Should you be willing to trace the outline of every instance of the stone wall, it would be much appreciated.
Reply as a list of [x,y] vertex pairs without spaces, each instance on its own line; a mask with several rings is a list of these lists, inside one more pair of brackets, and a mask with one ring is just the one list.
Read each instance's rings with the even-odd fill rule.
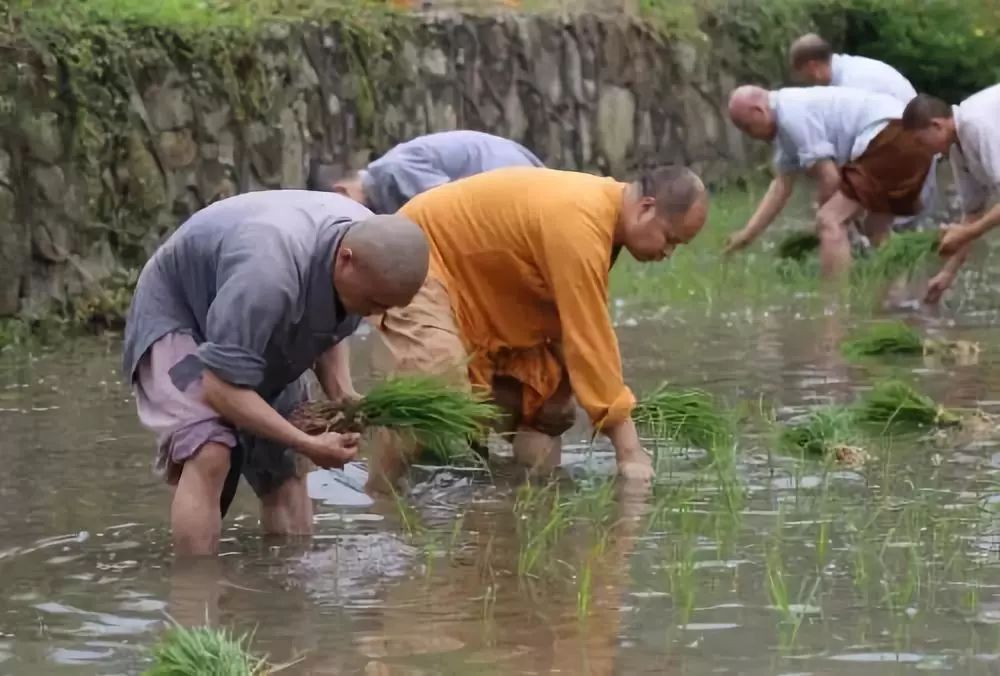
[[[17,92],[2,99],[16,114],[0,131],[0,316],[31,312],[94,287],[117,271],[137,267],[170,230],[198,208],[237,192],[269,188],[302,188],[315,164],[357,167],[399,141],[431,131],[459,128],[479,129],[518,139],[552,166],[626,177],[645,162],[666,161],[689,163],[713,181],[746,165],[748,147],[723,116],[722,102],[738,77],[746,74],[747,58],[720,30],[706,41],[671,42],[626,17],[467,16],[440,13],[414,18],[413,24],[368,54],[343,26],[274,25],[257,47],[258,62],[252,82],[231,71],[228,89],[214,64],[199,62],[169,41],[122,64],[116,82],[85,96],[72,88],[74,69],[41,52],[21,52],[17,62]],[[90,97],[108,98],[107,112],[95,115]]]

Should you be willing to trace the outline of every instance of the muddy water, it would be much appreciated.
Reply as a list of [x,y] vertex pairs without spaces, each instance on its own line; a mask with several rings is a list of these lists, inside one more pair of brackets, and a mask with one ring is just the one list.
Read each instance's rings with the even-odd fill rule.
[[[904,439],[876,452],[876,460],[857,472],[791,461],[769,452],[769,438],[751,404],[739,448],[736,497],[719,490],[699,453],[663,452],[660,481],[651,496],[620,495],[601,486],[609,465],[606,453],[570,453],[559,493],[537,487],[529,493],[502,463],[492,479],[476,472],[414,472],[414,491],[401,507],[391,500],[355,506],[317,502],[316,537],[309,543],[268,542],[257,534],[254,503],[244,488],[225,527],[224,555],[216,561],[178,568],[172,561],[166,524],[167,492],[150,473],[150,441],[135,422],[131,401],[116,372],[119,345],[111,339],[90,339],[53,354],[3,356],[0,377],[0,580],[0,672],[22,674],[139,674],[168,614],[182,622],[209,621],[255,633],[253,648],[294,674],[581,673],[793,674],[996,673],[1000,668],[1000,523],[997,517],[1000,441],[954,438],[937,444]],[[978,340],[986,347],[977,365],[953,366],[913,361],[884,366],[847,365],[828,346],[852,324],[786,299],[724,315],[679,308],[666,319],[623,321],[619,329],[630,381],[640,390],[665,380],[700,385],[733,402],[765,402],[781,419],[821,403],[843,400],[894,368],[910,374],[921,388],[946,403],[1000,412],[1000,337],[985,301],[917,320],[937,335]],[[365,363],[366,339],[356,340],[358,369]]]

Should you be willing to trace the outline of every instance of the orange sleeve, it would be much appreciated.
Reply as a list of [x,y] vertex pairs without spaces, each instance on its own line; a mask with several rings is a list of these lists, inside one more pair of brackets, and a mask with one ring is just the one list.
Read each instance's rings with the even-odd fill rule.
[[560,321],[564,356],[571,385],[577,399],[596,427],[611,426],[629,418],[636,399],[624,382],[618,344],[607,307],[610,248],[602,240],[601,228],[591,213],[577,212],[572,214],[560,214],[542,225],[544,259],[541,266],[552,290]]

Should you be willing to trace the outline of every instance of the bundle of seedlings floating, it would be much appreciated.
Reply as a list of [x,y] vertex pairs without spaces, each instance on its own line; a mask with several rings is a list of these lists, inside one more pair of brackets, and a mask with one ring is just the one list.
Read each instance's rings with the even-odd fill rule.
[[780,435],[779,443],[784,450],[801,455],[826,457],[838,446],[859,446],[862,436],[857,427],[857,423],[853,412],[850,408],[842,406],[829,406],[810,412],[801,423],[784,427]]
[[429,376],[401,376],[378,383],[357,403],[338,405],[326,400],[306,402],[289,417],[292,423],[309,434],[320,434],[331,431],[342,432],[353,431],[358,432],[370,428],[385,428],[411,436],[422,450],[421,460],[430,460],[446,464],[470,455],[470,444],[482,437],[500,411],[483,396],[467,392]]
[[978,344],[965,341],[948,341],[923,338],[916,330],[902,322],[896,321],[888,321],[872,324],[857,332],[851,339],[844,342],[841,347],[843,354],[849,358],[858,358],[895,355],[932,355],[960,359],[977,355],[979,351]]
[[916,430],[932,427],[947,427],[959,425],[962,417],[956,412],[946,409],[927,396],[918,392],[906,383],[896,380],[889,380],[877,384],[854,405],[853,409],[859,423],[879,426],[884,429],[890,427],[900,430]]
[[799,230],[788,234],[777,246],[777,254],[779,258],[789,260],[800,262],[804,261],[809,255],[815,253],[819,248],[820,244],[820,240],[818,236],[814,231],[803,230]]
[[713,397],[705,391],[698,389],[671,390],[664,384],[638,402],[632,413],[633,420],[642,432],[657,439],[672,440],[689,447],[699,448],[708,451],[732,444],[733,432],[730,421],[721,411]]
[[249,651],[250,635],[236,637],[229,630],[204,627],[190,628],[175,626],[168,630],[162,639],[152,650],[153,665],[145,672],[145,676],[264,676],[271,672],[271,668],[264,659],[253,656]]
[[909,275],[923,262],[936,254],[941,233],[936,230],[925,230],[892,234],[880,247],[873,250],[870,255],[853,268],[854,277],[885,279],[893,279],[902,275]]

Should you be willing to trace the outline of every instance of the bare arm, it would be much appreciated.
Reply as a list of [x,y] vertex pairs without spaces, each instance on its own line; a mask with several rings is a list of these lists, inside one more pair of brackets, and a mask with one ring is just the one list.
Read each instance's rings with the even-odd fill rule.
[[318,379],[327,397],[334,402],[359,399],[360,395],[355,390],[351,378],[348,341],[344,339],[324,352],[316,361],[315,370]]
[[357,435],[331,433],[313,436],[299,430],[274,409],[258,394],[250,388],[238,387],[224,381],[209,370],[205,368],[202,379],[205,402],[230,424],[303,454],[322,467],[341,466],[357,454]]
[[627,458],[643,450],[643,448],[634,421],[629,417],[616,424],[606,427],[602,431],[609,440],[614,448],[616,453],[616,457],[620,460]]
[[[943,294],[953,283],[961,267],[967,259],[974,244],[975,237],[960,245],[954,253],[947,257],[941,269],[929,282],[925,294],[924,301],[929,304],[935,304],[939,301]],[[977,212],[964,215],[961,228],[973,228],[974,224],[982,219],[982,212]]]
[[795,174],[781,174],[774,178],[757,208],[743,229],[731,237],[727,247],[727,252],[744,248],[757,238],[773,221],[784,208],[793,192],[795,183]]
[[827,202],[839,189],[841,180],[839,171],[835,163],[831,160],[824,160],[819,162],[810,169],[810,174],[817,182],[817,206],[821,206]]

